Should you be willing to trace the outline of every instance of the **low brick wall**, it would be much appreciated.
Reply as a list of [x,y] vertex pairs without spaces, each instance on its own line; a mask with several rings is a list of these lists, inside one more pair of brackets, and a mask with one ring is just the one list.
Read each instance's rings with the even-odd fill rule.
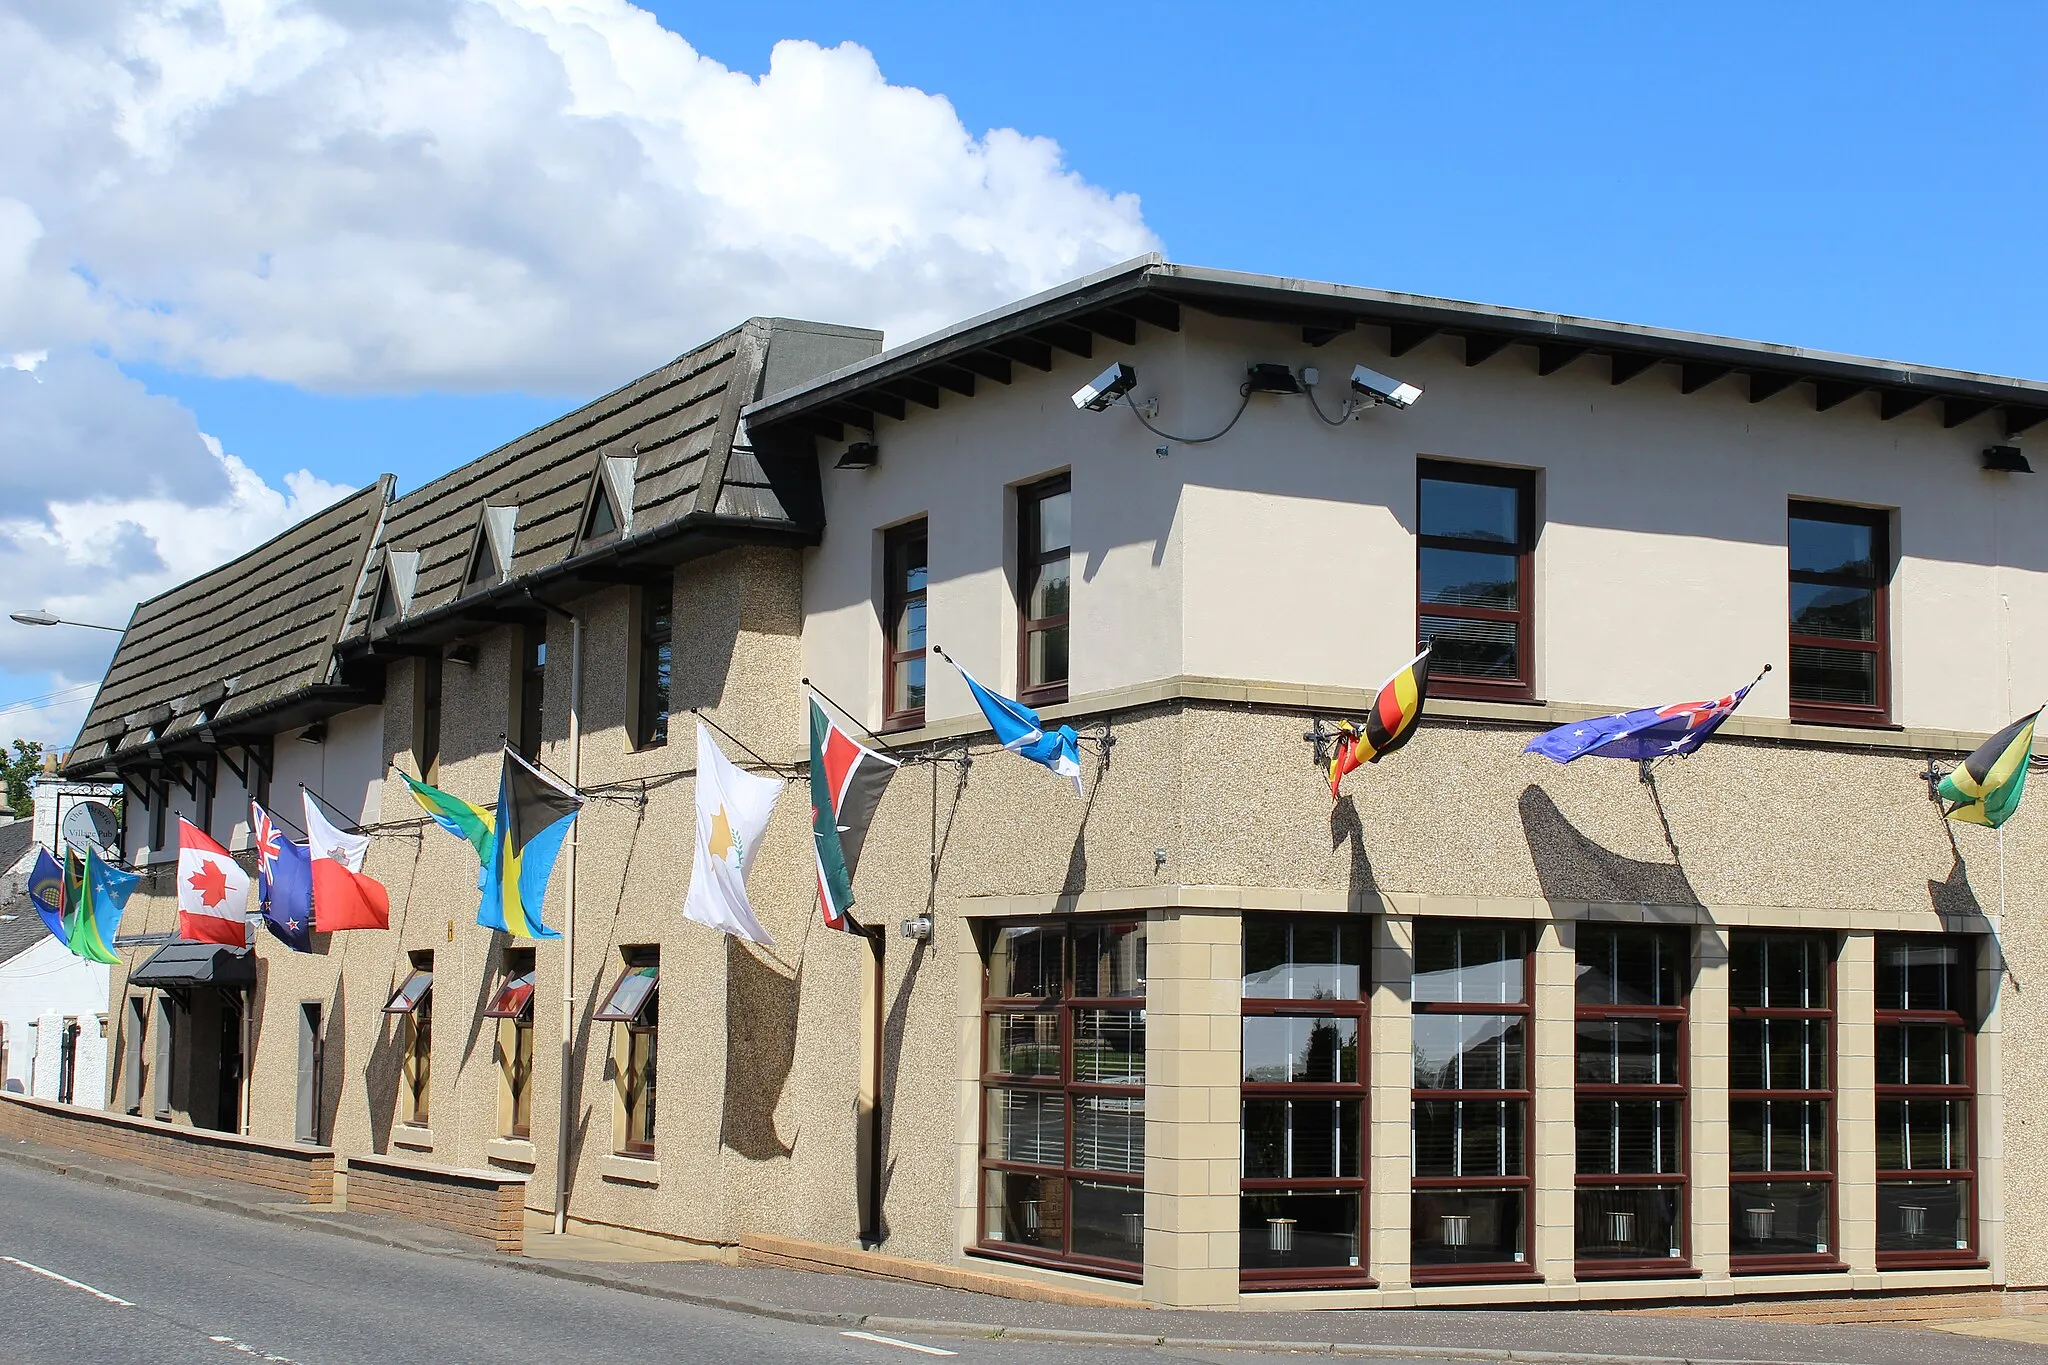
[[229,1133],[172,1124],[21,1095],[0,1093],[0,1137],[20,1139],[180,1175],[220,1179],[261,1187],[309,1204],[333,1203],[335,1159],[331,1148],[269,1142]]
[[523,1250],[526,1176],[518,1173],[445,1168],[393,1157],[352,1156],[347,1159],[347,1206],[350,1212],[383,1213],[417,1220],[490,1241],[497,1251],[516,1254]]
[[1135,1286],[1128,1296],[1040,1282],[1022,1277],[916,1261],[887,1254],[758,1233],[746,1233],[739,1238],[739,1264],[746,1266],[856,1275],[899,1282],[932,1285],[1027,1301],[1083,1307],[1131,1308],[1148,1306],[1137,1298]]

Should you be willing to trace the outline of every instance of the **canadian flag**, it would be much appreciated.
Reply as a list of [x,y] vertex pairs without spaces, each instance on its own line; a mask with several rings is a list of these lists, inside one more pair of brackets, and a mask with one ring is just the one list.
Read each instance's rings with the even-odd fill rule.
[[240,948],[246,945],[246,912],[251,878],[223,848],[190,822],[180,818],[177,893],[179,938]]

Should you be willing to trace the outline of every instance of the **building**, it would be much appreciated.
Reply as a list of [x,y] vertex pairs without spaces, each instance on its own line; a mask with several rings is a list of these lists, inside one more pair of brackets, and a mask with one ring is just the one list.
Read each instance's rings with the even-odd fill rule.
[[[1996,833],[1945,823],[1927,779],[2048,692],[2043,496],[2013,441],[2048,414],[2048,385],[1579,319],[1185,267],[1141,259],[887,352],[874,332],[761,319],[411,494],[373,485],[241,560],[138,608],[66,771],[127,782],[129,856],[160,868],[184,814],[243,847],[250,790],[287,812],[301,782],[369,830],[393,928],[336,935],[315,954],[137,951],[118,981],[115,1107],[458,1166],[532,1171],[529,1200],[579,1223],[722,1244],[754,1230],[1193,1306],[1339,1307],[1675,1298],[2048,1284],[2048,1254],[2005,1232],[2048,1213],[2038,1106],[2043,847],[2038,805]],[[761,950],[681,920],[691,847],[694,710],[773,766],[804,761],[806,680],[909,758],[875,816],[855,887],[870,940],[820,929],[803,795],[784,800],[758,854],[751,896],[778,945]],[[575,780],[589,796],[549,905],[568,940],[519,944],[475,927],[475,855],[421,818],[389,764],[487,804],[507,743]],[[1730,694],[1770,667],[1714,742],[1684,761],[1553,764],[1522,749],[1542,729],[1614,710]],[[1435,642],[1431,702],[1412,743],[1332,797],[1310,736],[1354,715],[1420,638]],[[1085,796],[996,746],[938,650],[1085,735]],[[1357,365],[1422,387],[1412,407],[1351,402]],[[160,873],[131,907],[129,932],[166,932],[175,912]],[[1118,362],[1131,400],[1090,412],[1073,395]]]
[[29,875],[38,847],[29,837],[40,824],[46,784],[37,782],[37,820],[22,820],[0,827],[0,943],[0,1089],[68,1102],[96,1105],[105,1092],[105,1064],[110,968],[77,957],[52,935],[25,899]]

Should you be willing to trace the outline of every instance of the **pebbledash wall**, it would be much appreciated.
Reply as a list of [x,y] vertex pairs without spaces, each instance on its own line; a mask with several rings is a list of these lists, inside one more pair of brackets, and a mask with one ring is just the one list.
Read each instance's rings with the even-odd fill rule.
[[[1228,416],[1246,362],[1311,360],[1333,376],[1360,359],[1428,386],[1418,407],[1328,431],[1288,399],[1258,399],[1229,439],[1159,455],[1128,413],[1077,414],[1066,396],[1105,362],[1100,351],[883,425],[875,471],[825,471],[826,533],[817,549],[732,549],[677,569],[671,739],[636,752],[626,734],[636,588],[608,588],[569,604],[586,619],[578,908],[572,1217],[719,1244],[755,1230],[845,1245],[864,1229],[859,1079],[880,1050],[883,1251],[1033,1278],[1076,1273],[983,1255],[984,969],[997,925],[1103,916],[1147,925],[1142,1232],[1135,1276],[1090,1281],[1158,1304],[1359,1306],[2048,1284],[2048,1252],[2005,1232],[2048,1215],[2039,1037],[2044,817],[2032,802],[2000,833],[1945,825],[1920,775],[1931,755],[1950,762],[2048,684],[2048,647],[2019,626],[2046,602],[2036,487],[1972,467],[1985,431],[1945,428],[1932,408],[1884,424],[1855,402],[1827,413],[1678,390],[1667,367],[1620,391],[1594,373],[1538,377],[1520,347],[1477,369],[1434,342],[1395,360],[1371,327],[1305,357],[1292,329],[1187,315],[1170,338],[1148,331],[1128,354],[1172,431],[1195,432]],[[939,761],[904,768],[878,811],[857,879],[858,914],[882,927],[931,910],[932,941],[885,940],[879,1024],[864,1013],[862,943],[818,926],[805,789],[785,793],[749,888],[775,948],[739,944],[680,919],[692,824],[693,707],[778,764],[802,758],[805,677],[880,724],[880,530],[918,515],[931,522],[930,638],[1003,688],[1016,684],[1013,485],[1061,470],[1074,479],[1072,696],[1047,716],[1109,725],[1115,746],[1086,758],[1087,795],[991,746],[958,682],[934,660],[925,728],[892,738]],[[300,1004],[319,1001],[327,1022],[320,1136],[337,1148],[531,1172],[530,1206],[553,1207],[562,946],[538,945],[532,1138],[501,1137],[495,1027],[480,1013],[502,981],[504,941],[476,927],[474,855],[417,817],[401,782],[364,777],[359,815],[376,833],[367,870],[392,890],[393,929],[335,935],[321,955],[291,956],[260,935],[250,1126],[259,1137],[293,1136]],[[1281,914],[1360,923],[1367,945],[1365,1287],[1241,1291],[1241,979],[1246,924]],[[1447,919],[1524,925],[1534,938],[1528,1275],[1418,1287],[1411,1263],[1412,948],[1417,923]],[[1685,1256],[1678,1274],[1580,1281],[1574,1258],[1574,945],[1583,925],[1676,925],[1688,938]],[[1413,633],[1415,460],[1427,455],[1538,468],[1537,704],[1437,701],[1406,751],[1354,776],[1334,806],[1301,736],[1310,718],[1356,714]],[[1728,935],[1757,928],[1820,931],[1834,950],[1836,1270],[1734,1275],[1729,1262]],[[1971,942],[1976,980],[1973,1263],[1933,1269],[1881,1269],[1876,1248],[1875,936],[1957,934]],[[1786,719],[1784,516],[1791,495],[1894,508],[1900,540],[1891,598],[1895,730],[1798,726]],[[1561,769],[1520,749],[1546,726],[1624,706],[1723,693],[1768,661],[1778,665],[1719,739],[1643,783],[1634,764],[1592,759]],[[590,1014],[638,944],[661,948],[660,1093],[653,1154],[618,1154],[610,1028]],[[512,631],[478,630],[473,664],[445,663],[439,784],[471,800],[492,802],[511,686]],[[279,735],[278,756],[368,775],[413,760],[415,660],[388,663],[382,701],[329,726],[323,746]],[[381,1011],[413,952],[435,954],[431,1121],[397,1121],[402,1027]],[[567,769],[566,623],[551,619],[542,761]],[[172,929],[170,890],[160,875],[134,903],[125,932]],[[565,874],[558,869],[548,915],[560,923]]]

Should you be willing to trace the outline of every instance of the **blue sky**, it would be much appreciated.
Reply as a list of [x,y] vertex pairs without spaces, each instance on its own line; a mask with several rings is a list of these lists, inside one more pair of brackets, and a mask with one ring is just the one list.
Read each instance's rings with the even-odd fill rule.
[[[974,3],[851,6],[760,1],[745,6],[649,5],[663,24],[733,71],[759,76],[781,38],[865,46],[888,82],[945,97],[972,138],[1001,127],[1057,141],[1068,168],[1102,192],[1137,194],[1143,223],[1175,260],[1634,321],[2024,377],[2048,378],[2048,272],[2041,268],[2048,99],[2028,57],[2048,48],[2048,7],[2035,5],[1729,4],[1715,7],[1482,4],[1427,6],[1168,4],[1002,6]],[[353,488],[388,470],[411,488],[675,352],[780,298],[733,287],[704,302],[703,315],[579,367],[427,363],[347,369],[265,364],[265,340],[241,351],[102,339],[94,343],[151,393],[170,397],[270,486],[299,470]],[[0,656],[0,706],[51,690],[53,677]],[[64,215],[43,210],[51,241],[63,242]],[[652,240],[647,260],[692,252]]]

